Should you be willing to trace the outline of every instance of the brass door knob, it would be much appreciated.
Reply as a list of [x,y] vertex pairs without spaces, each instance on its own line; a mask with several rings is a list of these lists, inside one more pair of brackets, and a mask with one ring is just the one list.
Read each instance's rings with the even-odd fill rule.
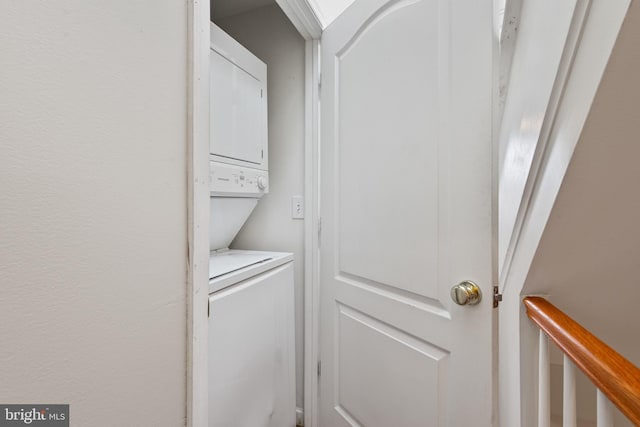
[[482,295],[480,288],[473,282],[469,281],[464,281],[459,284],[452,287],[451,292],[451,297],[454,302],[459,305],[476,305],[481,301]]

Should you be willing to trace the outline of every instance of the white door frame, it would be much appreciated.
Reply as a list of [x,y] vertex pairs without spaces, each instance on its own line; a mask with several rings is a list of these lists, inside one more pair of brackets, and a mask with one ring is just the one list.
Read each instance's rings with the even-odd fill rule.
[[[208,161],[209,155],[209,95],[210,1],[188,0],[188,103],[187,107],[189,124],[187,139],[188,149],[188,198],[187,202],[188,224],[187,320],[187,376],[186,407],[187,427],[208,427],[208,309],[209,215]],[[308,427],[317,425],[317,348],[319,313],[319,282],[317,278],[318,237],[318,176],[319,62],[319,41],[322,31],[320,22],[306,0],[275,0],[305,40],[305,201],[307,214],[305,220],[305,274],[304,279],[305,305],[304,382],[305,386],[304,423]]]
[[209,51],[210,47],[209,28],[210,5],[208,1],[188,0],[187,5],[188,11],[188,103],[187,107],[188,121],[188,174],[187,178],[188,194],[187,206],[188,224],[187,319],[187,372],[186,409],[187,427],[207,427],[208,423],[208,341],[208,288],[209,276],[208,272],[209,258],[209,189],[208,181],[209,167],[208,163],[209,143]]
[[320,207],[319,192],[319,102],[320,77],[319,54],[320,44],[318,38],[306,41],[305,67],[305,203],[308,208],[305,220],[305,262],[304,291],[305,295],[304,312],[304,425],[308,427],[318,426],[318,374],[317,370],[319,355],[319,307],[320,303],[319,274],[319,232],[320,220],[319,211]]
[[306,0],[275,0],[305,40],[305,203],[306,209],[304,238],[305,242],[304,277],[304,426],[309,427],[318,426],[318,378],[317,374],[319,327],[319,271],[318,267],[319,247],[318,237],[319,221],[319,105],[320,72],[319,53],[322,25]]
[[305,222],[304,296],[304,426],[317,426],[318,383],[317,368],[319,355],[318,351],[319,323],[319,270],[318,266],[319,252],[319,149],[319,42],[316,38],[306,42],[305,63],[305,202],[307,208],[307,214]]

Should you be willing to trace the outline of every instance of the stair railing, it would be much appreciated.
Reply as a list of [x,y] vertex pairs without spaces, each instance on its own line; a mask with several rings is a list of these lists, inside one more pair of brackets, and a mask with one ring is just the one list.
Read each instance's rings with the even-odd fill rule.
[[553,341],[564,354],[563,389],[563,427],[576,427],[577,422],[576,403],[576,366],[597,386],[597,427],[613,427],[613,403],[635,426],[640,426],[640,369],[626,359],[545,299],[540,297],[525,297],[524,301],[528,316],[540,329],[539,341],[538,398],[538,427],[550,427],[551,422],[550,405],[550,373],[549,340]]

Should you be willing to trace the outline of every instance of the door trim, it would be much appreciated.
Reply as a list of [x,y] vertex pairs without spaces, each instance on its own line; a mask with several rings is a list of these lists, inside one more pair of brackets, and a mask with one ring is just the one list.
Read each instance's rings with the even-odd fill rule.
[[276,0],[276,2],[304,39],[308,41],[320,38],[322,31],[322,26],[318,18],[313,10],[305,0]]
[[314,11],[305,0],[276,0],[277,3],[305,40],[305,184],[305,199],[306,213],[304,221],[304,345],[304,427],[313,427],[318,425],[318,385],[317,366],[319,358],[319,263],[319,196],[319,129],[320,43],[322,27]]
[[306,41],[305,66],[305,204],[307,208],[307,214],[305,218],[305,265],[304,288],[305,293],[304,312],[304,426],[309,427],[318,426],[318,382],[317,367],[319,356],[320,291],[319,286],[319,214],[320,210],[319,189],[319,128],[320,44],[319,39],[312,39]]
[[208,423],[208,319],[209,203],[208,175],[209,171],[208,157],[209,149],[209,64],[210,34],[209,20],[210,12],[210,3],[193,0],[187,2],[188,54],[188,100],[187,108],[188,122],[187,147],[187,182],[188,254],[186,297],[187,320],[186,379],[186,426],[191,427],[206,427]]
[[577,0],[574,8],[574,12],[569,26],[564,48],[560,61],[556,78],[546,110],[540,135],[531,164],[515,223],[511,235],[501,270],[499,271],[500,291],[504,292],[504,279],[508,276],[516,249],[529,212],[534,190],[544,167],[543,159],[547,151],[553,128],[565,91],[565,87],[570,77],[576,52],[580,44],[583,31],[589,12],[591,0]]

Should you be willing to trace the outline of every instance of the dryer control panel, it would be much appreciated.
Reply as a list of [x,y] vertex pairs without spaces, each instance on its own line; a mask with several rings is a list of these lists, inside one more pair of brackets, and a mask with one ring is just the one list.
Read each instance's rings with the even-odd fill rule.
[[268,172],[260,170],[210,161],[209,186],[211,196],[226,197],[260,197],[264,194],[268,193],[269,186],[268,177]]

